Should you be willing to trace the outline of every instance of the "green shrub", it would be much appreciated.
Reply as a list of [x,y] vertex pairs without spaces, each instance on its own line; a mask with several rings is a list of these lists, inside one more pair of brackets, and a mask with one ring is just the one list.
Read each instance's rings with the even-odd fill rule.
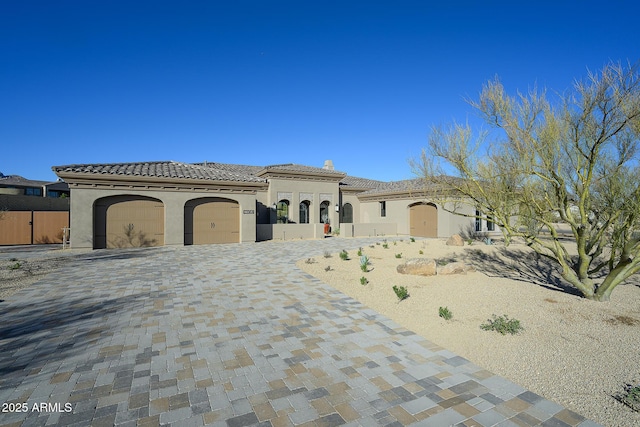
[[393,288],[392,288],[399,300],[400,301],[401,301],[409,297],[408,289],[404,286],[398,286],[394,285]]
[[339,256],[343,261],[349,260],[349,256],[347,251],[346,250],[342,250],[339,254]]
[[414,243],[415,242],[415,238],[411,237],[410,240],[411,243]]
[[625,386],[624,393],[614,396],[617,400],[626,405],[634,411],[640,412],[640,385],[634,385],[628,384]]
[[369,259],[366,255],[364,255],[360,257],[360,267],[363,272],[367,272],[368,271]]
[[397,245],[397,241],[395,241],[393,243],[395,247]]
[[328,251],[324,251],[324,257],[327,258],[331,258],[332,256],[330,252]]
[[399,258],[398,259],[402,258],[402,253],[397,253],[399,254],[395,254],[395,258]]
[[15,262],[17,263],[8,266],[8,269],[11,270],[15,270],[20,269],[21,265],[19,262]]
[[361,247],[360,246],[357,252],[357,256],[360,256],[358,257],[362,256],[363,252],[363,248]]
[[422,254],[420,255],[424,254],[423,250],[419,250],[419,254]]
[[436,259],[436,262],[437,266],[444,266],[450,263],[455,262],[456,262],[456,259],[451,257],[449,258],[444,258]]
[[449,307],[439,307],[439,317],[440,317],[446,320],[450,320],[453,316],[453,313],[447,308]]
[[519,320],[515,319],[509,319],[507,315],[497,316],[494,314],[492,319],[488,319],[486,323],[481,324],[480,329],[490,331],[495,331],[503,335],[507,334],[517,334],[524,329],[521,325]]
[[388,249],[389,247],[388,243],[385,243],[381,246],[385,249]]
[[360,284],[362,285],[366,285],[368,282],[367,278],[363,276],[360,279]]

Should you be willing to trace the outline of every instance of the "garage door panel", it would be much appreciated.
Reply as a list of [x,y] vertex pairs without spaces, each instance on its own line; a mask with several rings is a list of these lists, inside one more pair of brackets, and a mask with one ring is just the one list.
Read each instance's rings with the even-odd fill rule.
[[162,203],[154,200],[126,200],[109,205],[106,209],[106,247],[111,248],[157,246],[164,246],[164,207]]
[[[185,244],[197,244],[236,243],[240,242],[240,234],[239,205],[236,201],[214,200],[208,201],[198,201],[187,207],[185,217]],[[191,223],[193,227],[189,230]]]
[[428,204],[419,204],[410,207],[410,235],[418,237],[426,237],[433,238],[437,237],[437,209],[434,205]]

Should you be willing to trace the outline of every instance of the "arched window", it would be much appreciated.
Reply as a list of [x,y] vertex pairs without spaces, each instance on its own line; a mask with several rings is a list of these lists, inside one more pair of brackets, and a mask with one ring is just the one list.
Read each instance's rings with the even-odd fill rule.
[[283,200],[279,201],[276,207],[276,222],[279,224],[284,224],[288,223],[289,215],[288,211],[289,207],[289,201],[287,200]]
[[342,208],[342,222],[345,223],[353,223],[353,208],[351,204],[349,203],[345,203]]
[[327,201],[323,201],[320,205],[320,222],[323,223],[328,223],[330,222],[329,215],[329,202]]
[[300,202],[299,209],[299,223],[303,224],[304,223],[309,223],[309,201],[305,201]]

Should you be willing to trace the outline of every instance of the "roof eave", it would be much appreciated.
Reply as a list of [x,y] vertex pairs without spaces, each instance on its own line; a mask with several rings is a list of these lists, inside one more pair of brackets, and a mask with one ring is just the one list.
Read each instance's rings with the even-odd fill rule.
[[129,175],[101,174],[76,172],[58,171],[54,171],[58,176],[63,179],[69,184],[99,182],[107,183],[108,182],[130,182],[134,181],[141,184],[149,183],[150,184],[158,184],[201,185],[214,186],[218,185],[223,186],[227,186],[231,185],[235,186],[261,188],[269,184],[264,181],[221,180],[167,177],[160,177],[137,175]]
[[277,170],[265,168],[257,172],[254,176],[261,177],[265,177],[265,178],[281,176],[289,176],[293,177],[298,176],[307,177],[307,178],[311,177],[323,179],[334,179],[338,182],[348,175],[342,172],[321,173],[306,171],[297,171],[278,169]]

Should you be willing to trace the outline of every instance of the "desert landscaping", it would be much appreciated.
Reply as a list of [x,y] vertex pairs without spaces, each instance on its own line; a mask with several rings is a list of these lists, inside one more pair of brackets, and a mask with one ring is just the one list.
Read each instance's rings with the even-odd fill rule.
[[[616,287],[609,302],[595,302],[584,299],[560,282],[554,267],[538,257],[524,244],[515,242],[507,247],[498,241],[488,245],[481,241],[465,242],[463,247],[446,245],[446,239],[430,239],[420,240],[380,238],[380,242],[360,249],[371,260],[366,273],[360,269],[361,258],[355,250],[348,251],[348,260],[342,260],[338,253],[302,259],[296,264],[303,270],[433,342],[452,351],[493,372],[606,426],[640,426],[640,415],[616,400],[613,396],[623,392],[625,384],[637,385],[640,381],[640,285],[634,280]],[[523,330],[517,334],[502,334],[481,329],[493,315],[519,320]],[[426,276],[399,273],[396,268],[411,258],[426,258],[437,261],[425,263],[436,267],[438,274]],[[406,286],[409,297],[399,302],[392,286]],[[447,308],[453,315],[449,321],[439,316],[440,307]]]

